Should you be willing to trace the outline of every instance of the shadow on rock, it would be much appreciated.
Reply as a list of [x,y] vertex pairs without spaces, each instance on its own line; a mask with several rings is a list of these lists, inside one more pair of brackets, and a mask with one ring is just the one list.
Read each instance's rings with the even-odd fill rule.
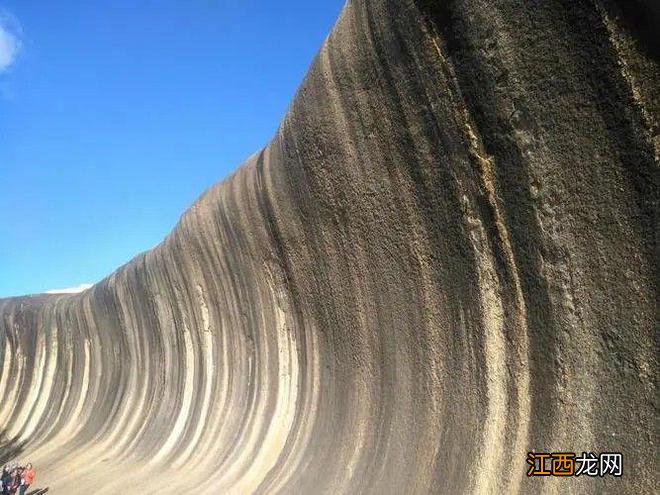
[[15,438],[8,438],[6,434],[6,430],[0,431],[0,466],[5,464],[9,462],[17,457],[23,452],[24,448],[25,442],[20,442]]

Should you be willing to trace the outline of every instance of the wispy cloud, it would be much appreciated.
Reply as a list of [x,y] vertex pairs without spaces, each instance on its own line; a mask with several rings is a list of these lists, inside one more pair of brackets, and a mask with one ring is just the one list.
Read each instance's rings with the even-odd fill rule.
[[84,283],[79,285],[79,286],[61,289],[54,289],[46,291],[47,294],[71,294],[83,292],[85,290],[91,288],[93,284]]
[[0,73],[6,71],[14,62],[20,52],[22,47],[21,38],[22,29],[16,18],[4,10],[0,10]]

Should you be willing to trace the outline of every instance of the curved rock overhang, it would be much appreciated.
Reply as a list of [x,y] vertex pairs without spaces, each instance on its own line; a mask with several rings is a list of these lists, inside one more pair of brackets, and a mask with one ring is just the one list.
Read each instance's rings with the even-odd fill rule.
[[[0,458],[30,458],[53,493],[178,493],[193,486],[200,493],[566,493],[649,493],[657,489],[657,256],[656,252],[659,90],[656,12],[645,2],[529,0],[350,0],[320,51],[272,142],[225,180],[203,194],[164,241],[81,294],[35,296],[0,300]],[[527,478],[526,453],[530,451],[623,452],[624,477]]]

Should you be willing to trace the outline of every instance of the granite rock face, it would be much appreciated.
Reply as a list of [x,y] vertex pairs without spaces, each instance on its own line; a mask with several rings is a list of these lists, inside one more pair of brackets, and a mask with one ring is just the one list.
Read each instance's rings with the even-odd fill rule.
[[[657,276],[656,245],[659,105],[658,16],[652,3],[560,0],[350,0],[319,53],[272,142],[198,200],[159,247],[140,255],[83,294],[34,296],[0,300],[0,458],[26,459],[38,465],[38,485],[50,485],[53,493],[179,493],[194,488],[199,493],[375,493],[651,493],[657,488]],[[623,452],[624,477],[527,478],[525,458],[528,451]]]

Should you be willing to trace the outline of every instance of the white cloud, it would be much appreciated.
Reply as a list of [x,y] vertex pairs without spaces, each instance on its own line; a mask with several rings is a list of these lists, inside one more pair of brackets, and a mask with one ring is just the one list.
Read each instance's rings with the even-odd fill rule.
[[7,70],[13,63],[21,50],[22,44],[20,38],[21,29],[20,25],[13,16],[4,11],[0,11],[0,72]]
[[85,290],[91,288],[93,284],[84,283],[79,285],[79,286],[61,289],[54,289],[46,291],[47,294],[71,294],[83,292]]

